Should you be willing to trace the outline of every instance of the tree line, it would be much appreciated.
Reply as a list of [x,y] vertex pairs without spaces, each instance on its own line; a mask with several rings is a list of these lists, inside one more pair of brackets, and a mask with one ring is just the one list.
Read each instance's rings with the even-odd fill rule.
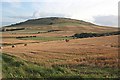
[[101,33],[85,33],[75,34],[71,37],[78,38],[82,38],[95,37],[107,36],[114,35],[120,35],[120,31],[115,31],[117,32],[113,32]]

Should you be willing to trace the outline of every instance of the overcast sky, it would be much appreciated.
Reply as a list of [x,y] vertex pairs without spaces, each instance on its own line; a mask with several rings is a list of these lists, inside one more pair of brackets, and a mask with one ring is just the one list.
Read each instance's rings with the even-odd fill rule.
[[12,24],[23,21],[30,19],[46,17],[63,17],[77,19],[91,22],[96,24],[110,26],[117,27],[118,23],[118,1],[120,0],[2,0],[0,4],[1,5],[0,12],[1,12],[0,15],[1,15],[0,19],[0,23],[2,23],[2,25],[7,25]]

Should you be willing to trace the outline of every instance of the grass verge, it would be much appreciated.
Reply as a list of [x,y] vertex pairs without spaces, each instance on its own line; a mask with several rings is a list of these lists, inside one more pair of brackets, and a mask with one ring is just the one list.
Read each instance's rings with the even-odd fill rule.
[[[63,78],[67,80],[71,79],[72,78],[82,79],[93,78],[97,78],[102,79],[100,78],[104,79],[107,78],[109,79],[118,78],[118,69],[104,68],[93,67],[78,65],[80,64],[76,65],[71,65],[67,64],[61,65],[53,65],[50,67],[48,67],[41,65],[36,64],[31,62],[25,61],[19,58],[3,53],[2,56],[2,61],[3,69],[2,67],[3,76],[4,80],[6,78],[39,78],[45,80],[43,79],[47,79],[51,80],[51,79],[52,78],[58,79],[56,80],[61,80]],[[53,80],[55,79],[53,79],[52,80]]]

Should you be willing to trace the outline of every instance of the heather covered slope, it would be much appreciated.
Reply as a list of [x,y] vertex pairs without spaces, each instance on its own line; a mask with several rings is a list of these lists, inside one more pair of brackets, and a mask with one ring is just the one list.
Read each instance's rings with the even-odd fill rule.
[[24,22],[13,24],[5,27],[10,29],[13,28],[23,28],[21,29],[25,28],[25,32],[26,30],[28,31],[32,30],[33,31],[37,31],[35,30],[40,31],[45,31],[54,30],[63,31],[67,31],[72,33],[76,33],[89,32],[98,32],[96,33],[103,32],[111,32],[119,30],[117,28],[102,26],[96,25],[92,23],[83,21],[81,20],[79,20],[67,18],[51,17],[47,17],[49,18],[44,18],[34,19],[28,20]]

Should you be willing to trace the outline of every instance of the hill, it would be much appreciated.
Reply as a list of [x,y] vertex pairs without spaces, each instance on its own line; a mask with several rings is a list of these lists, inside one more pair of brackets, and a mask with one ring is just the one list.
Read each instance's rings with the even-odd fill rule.
[[77,24],[90,25],[94,25],[94,24],[80,20],[78,20],[67,18],[51,17],[47,17],[49,18],[43,18],[35,19],[31,19],[24,22],[13,24],[5,27],[19,26],[23,25],[21,26],[26,25],[30,25],[37,26],[40,25],[38,26],[43,25],[49,25],[62,24],[66,24],[64,23],[71,24],[69,23]]
[[19,31],[21,27],[23,29],[25,28],[27,30],[47,31],[57,31],[55,30],[60,31],[67,31],[75,33],[91,32],[111,32],[119,30],[117,28],[102,26],[96,25],[92,23],[83,21],[84,20],[79,20],[67,18],[51,17],[47,17],[49,18],[44,18],[34,19],[28,20],[24,22],[14,24],[7,26],[3,27],[6,28],[11,29],[11,28],[16,30],[17,27]]

